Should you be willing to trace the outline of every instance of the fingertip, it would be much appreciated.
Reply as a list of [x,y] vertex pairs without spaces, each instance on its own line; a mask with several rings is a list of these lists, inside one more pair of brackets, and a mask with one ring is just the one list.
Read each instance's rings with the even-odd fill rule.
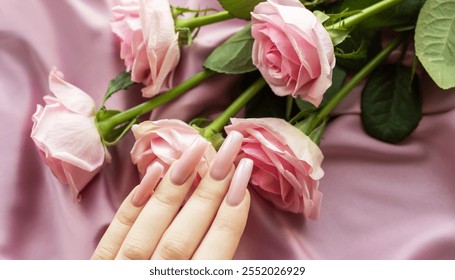
[[213,179],[217,180],[221,180],[225,178],[228,174],[234,161],[240,150],[243,140],[243,135],[237,131],[233,131],[229,133],[219,150],[214,160],[210,170],[210,175]]
[[142,207],[149,198],[153,194],[154,190],[158,183],[163,173],[164,169],[163,165],[157,162],[155,162],[148,167],[146,173],[139,184],[136,188],[131,201],[132,205],[136,207]]
[[170,175],[169,180],[175,185],[181,185],[188,180],[198,163],[204,155],[209,143],[205,139],[201,138],[196,138],[191,145],[173,165]]
[[226,201],[231,207],[235,207],[243,201],[245,197],[245,192],[247,188],[254,166],[254,162],[250,159],[246,158],[242,158],[239,163],[232,178],[230,186],[227,194]]

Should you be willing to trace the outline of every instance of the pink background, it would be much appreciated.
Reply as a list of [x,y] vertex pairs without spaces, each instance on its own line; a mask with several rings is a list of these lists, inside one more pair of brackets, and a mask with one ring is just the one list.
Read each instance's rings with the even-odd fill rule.
[[[109,81],[124,68],[115,38],[109,29],[110,9],[113,1],[51,0],[47,1],[4,1],[0,7],[0,154],[2,158],[0,166],[0,259],[88,259],[123,198],[138,183],[138,174],[128,155],[134,141],[130,133],[118,146],[110,149],[113,159],[82,193],[82,202],[73,203],[69,188],[59,183],[40,159],[30,137],[32,124],[31,117],[44,95],[49,94],[47,76],[52,66],[57,66],[65,75],[65,79],[89,93],[99,104]],[[359,113],[359,89],[352,93],[335,112],[336,117],[329,125],[321,145],[325,158],[323,165],[326,174],[321,183],[320,189],[324,194],[320,218],[316,221],[305,220],[302,216],[278,211],[254,194],[248,224],[236,255],[237,259],[455,259],[455,173],[454,167],[455,149],[453,145],[455,137],[455,93],[438,90],[430,79],[423,77],[424,116],[417,130],[407,139],[398,145],[382,143],[368,136],[362,129]],[[187,121],[195,116],[215,114],[224,108],[233,97],[236,77],[219,76],[167,106],[155,110],[150,118],[179,118]],[[215,45],[240,28],[245,22],[233,21],[203,28],[192,46],[184,50],[176,76],[178,82],[201,69],[201,62]],[[134,89],[124,93],[120,93],[107,103],[110,108],[123,108],[136,104],[142,99]],[[189,1],[195,8],[199,1]]]

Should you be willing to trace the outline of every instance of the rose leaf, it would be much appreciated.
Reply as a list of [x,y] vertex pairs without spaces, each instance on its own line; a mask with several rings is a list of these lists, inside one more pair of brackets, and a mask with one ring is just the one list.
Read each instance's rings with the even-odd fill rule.
[[254,71],[256,68],[252,62],[252,49],[254,40],[251,34],[251,25],[247,25],[245,28],[235,34],[213,51],[205,61],[203,65],[206,68],[219,73],[232,74],[240,74]]
[[417,21],[415,36],[415,47],[417,56],[428,73],[437,85],[443,89],[455,88],[455,0],[427,0],[422,8]]
[[265,1],[263,0],[219,0],[219,2],[224,9],[229,12],[232,16],[243,19],[249,20],[251,17],[250,12],[252,12],[255,6],[259,3]]
[[382,68],[377,70],[368,81],[362,92],[361,105],[361,117],[364,128],[369,135],[377,139],[390,143],[397,143],[405,139],[417,126],[422,116],[422,103],[418,88],[417,76],[413,76],[412,69],[399,65],[387,65]]

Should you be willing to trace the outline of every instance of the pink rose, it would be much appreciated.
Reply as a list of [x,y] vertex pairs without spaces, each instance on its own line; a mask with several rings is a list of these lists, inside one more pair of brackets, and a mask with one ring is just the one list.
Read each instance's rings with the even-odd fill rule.
[[79,197],[79,193],[100,170],[105,161],[110,161],[110,156],[102,142],[95,123],[95,102],[90,96],[78,88],[63,80],[63,75],[54,67],[51,71],[49,77],[49,86],[51,91],[55,96],[44,96],[45,104],[44,109],[40,104],[32,118],[34,124],[31,132],[31,136],[37,148],[40,155],[60,182],[70,185],[75,198]]
[[[181,157],[182,153],[187,150],[196,138],[201,138],[205,140],[196,130],[184,122],[176,119],[165,119],[156,121],[146,121],[132,127],[132,130],[136,141],[131,151],[132,162],[136,165],[142,177],[150,165],[157,162],[164,166],[164,172],[166,172],[172,163]],[[211,143],[206,150],[205,154],[197,167],[199,177],[203,177],[207,171],[210,163],[214,159],[216,152]]]
[[[112,8],[113,16],[113,20],[111,23],[111,30],[117,35],[120,40],[120,56],[124,61],[126,67],[126,71],[130,71],[134,68],[132,80],[136,82],[143,82],[148,74],[149,69],[147,60],[143,61],[136,61],[136,57],[140,56],[145,57],[146,55],[146,51],[139,13],[139,5],[138,1],[131,0],[129,1],[124,1],[123,3]],[[143,80],[139,80],[138,77],[142,77]],[[138,53],[142,51],[142,55]],[[144,64],[145,61],[145,65],[140,65],[141,63]]]
[[171,11],[169,2],[165,0],[132,0],[128,1],[123,1],[123,4],[113,7],[114,20],[111,24],[112,31],[120,38],[121,44],[121,58],[124,59],[127,71],[131,71],[131,77],[133,81],[145,84],[145,86],[142,91],[144,97],[152,97],[171,88],[174,70],[178,63],[180,58],[180,52],[178,44],[178,34],[175,33],[174,21]]
[[318,191],[319,181],[324,175],[321,165],[323,155],[318,146],[307,136],[299,130],[282,119],[271,118],[253,119],[235,119],[231,119],[232,124],[225,128],[226,132],[237,131],[243,134],[244,138],[241,150],[244,157],[254,160],[254,168],[250,181],[250,185],[265,199],[272,202],[277,208],[296,213],[303,213],[307,218],[317,219],[323,194]]
[[252,59],[254,64],[259,70],[275,94],[281,96],[291,95],[295,97],[299,96],[317,106],[321,103],[323,95],[332,83],[332,70],[335,64],[334,48],[328,33],[318,19],[297,0],[268,0],[257,5],[252,13],[252,35],[254,39]]

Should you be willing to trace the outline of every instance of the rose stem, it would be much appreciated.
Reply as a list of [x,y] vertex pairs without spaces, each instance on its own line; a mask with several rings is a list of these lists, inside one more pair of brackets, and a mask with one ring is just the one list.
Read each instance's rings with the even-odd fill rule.
[[382,61],[386,59],[393,50],[402,42],[403,36],[398,36],[385,48],[378,54],[367,64],[355,75],[338,91],[336,95],[331,98],[321,110],[317,112],[310,124],[307,131],[309,133],[318,126],[321,121],[325,120],[328,115],[355,86],[356,86],[378,66]]
[[130,121],[139,116],[149,112],[155,108],[164,104],[176,98],[191,89],[198,85],[203,81],[212,76],[215,72],[208,70],[203,70],[183,82],[170,90],[155,97],[147,101],[102,121],[97,124],[100,135],[104,138],[113,129],[117,126],[122,124],[128,121]]
[[206,139],[210,139],[213,135],[221,131],[224,127],[235,114],[247,104],[247,102],[251,100],[266,84],[265,78],[260,77],[249,87],[235,100],[210,124],[204,128],[204,135],[203,135]]
[[327,30],[334,29],[347,29],[356,25],[366,19],[391,7],[392,7],[403,0],[384,0],[368,7],[362,10],[357,14],[348,17],[341,21],[326,27]]
[[192,29],[203,26],[222,21],[223,21],[235,18],[226,11],[222,11],[216,13],[200,16],[191,18],[177,19],[175,21],[175,27],[178,28],[187,28]]

